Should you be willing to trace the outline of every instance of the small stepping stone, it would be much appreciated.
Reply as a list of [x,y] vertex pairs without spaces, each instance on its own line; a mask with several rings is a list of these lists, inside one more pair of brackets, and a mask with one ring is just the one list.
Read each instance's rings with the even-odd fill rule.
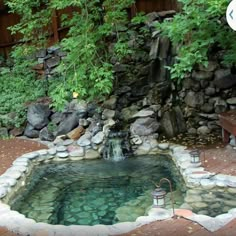
[[60,158],[66,158],[70,155],[66,152],[60,152],[56,154],[58,155],[57,156]]

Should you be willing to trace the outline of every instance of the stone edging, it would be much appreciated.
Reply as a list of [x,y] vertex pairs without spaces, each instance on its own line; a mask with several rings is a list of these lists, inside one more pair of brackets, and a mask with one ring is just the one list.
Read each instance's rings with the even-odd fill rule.
[[[67,150],[66,146],[60,146],[56,148],[45,149],[25,154],[19,157],[14,161],[12,166],[2,175],[0,177],[0,226],[5,227],[14,232],[23,235],[33,235],[37,236],[42,235],[81,235],[81,231],[85,235],[113,235],[125,233],[143,225],[158,220],[162,220],[173,217],[172,210],[169,210],[153,208],[148,212],[148,216],[141,216],[137,218],[135,222],[125,222],[112,225],[101,225],[89,226],[73,225],[69,226],[57,225],[52,225],[45,223],[36,223],[35,220],[27,218],[22,214],[16,211],[11,210],[9,205],[5,204],[20,186],[24,185],[27,175],[32,171],[33,167],[41,162],[47,162],[51,160],[62,161],[69,159],[73,160],[77,160],[98,158],[100,155],[93,155],[86,159],[86,154],[81,157],[70,156],[70,154]],[[187,187],[193,188],[200,186],[205,189],[210,189],[216,186],[223,187],[229,187],[236,188],[236,177],[208,172],[198,165],[191,163],[191,158],[188,150],[183,146],[165,143],[160,143],[157,147],[153,148],[150,153],[157,153],[163,152],[171,155],[172,159],[182,175]],[[194,214],[187,218],[197,222],[212,232],[218,229],[226,224],[230,221],[236,218],[236,208],[235,208],[228,211],[228,213],[219,215],[215,218],[207,216]],[[93,151],[95,150],[87,150],[87,152]]]

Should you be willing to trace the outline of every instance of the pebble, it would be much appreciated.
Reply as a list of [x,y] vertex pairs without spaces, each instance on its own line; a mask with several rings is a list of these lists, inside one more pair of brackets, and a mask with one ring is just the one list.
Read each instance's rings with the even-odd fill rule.
[[143,143],[142,138],[141,140],[140,136],[136,135],[133,135],[131,139],[131,143],[133,143],[135,145],[139,145]]

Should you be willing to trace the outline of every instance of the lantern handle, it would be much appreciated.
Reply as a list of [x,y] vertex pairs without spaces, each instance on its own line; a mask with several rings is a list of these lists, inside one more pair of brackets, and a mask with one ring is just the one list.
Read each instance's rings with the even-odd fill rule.
[[160,178],[159,184],[157,184],[153,181],[150,181],[158,188],[160,188],[163,181],[164,183],[164,181],[168,182],[170,191],[171,193],[171,200],[173,212],[173,217],[175,217],[174,203],[174,199],[172,185],[170,180],[166,178],[162,178],[161,180]]
[[161,186],[156,184],[155,182],[151,180],[151,182],[157,187],[155,188],[160,188]]

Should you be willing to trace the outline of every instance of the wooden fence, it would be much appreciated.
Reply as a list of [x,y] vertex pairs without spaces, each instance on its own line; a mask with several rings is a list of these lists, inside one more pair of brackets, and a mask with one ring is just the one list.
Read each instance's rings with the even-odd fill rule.
[[[0,0],[0,56],[6,58],[11,50],[11,48],[19,42],[20,34],[12,35],[8,29],[8,27],[13,25],[19,22],[20,18],[18,15],[14,14],[8,12],[7,7],[3,5],[3,0]],[[134,16],[138,12],[142,11],[147,13],[155,11],[174,10],[178,10],[177,0],[136,0],[136,2],[129,10],[130,17]],[[62,13],[71,13],[75,10],[72,8],[68,8],[62,11],[55,11],[52,18],[51,31],[49,35],[50,39],[50,43],[52,44],[61,40],[66,34],[68,29],[62,27],[59,20]]]

